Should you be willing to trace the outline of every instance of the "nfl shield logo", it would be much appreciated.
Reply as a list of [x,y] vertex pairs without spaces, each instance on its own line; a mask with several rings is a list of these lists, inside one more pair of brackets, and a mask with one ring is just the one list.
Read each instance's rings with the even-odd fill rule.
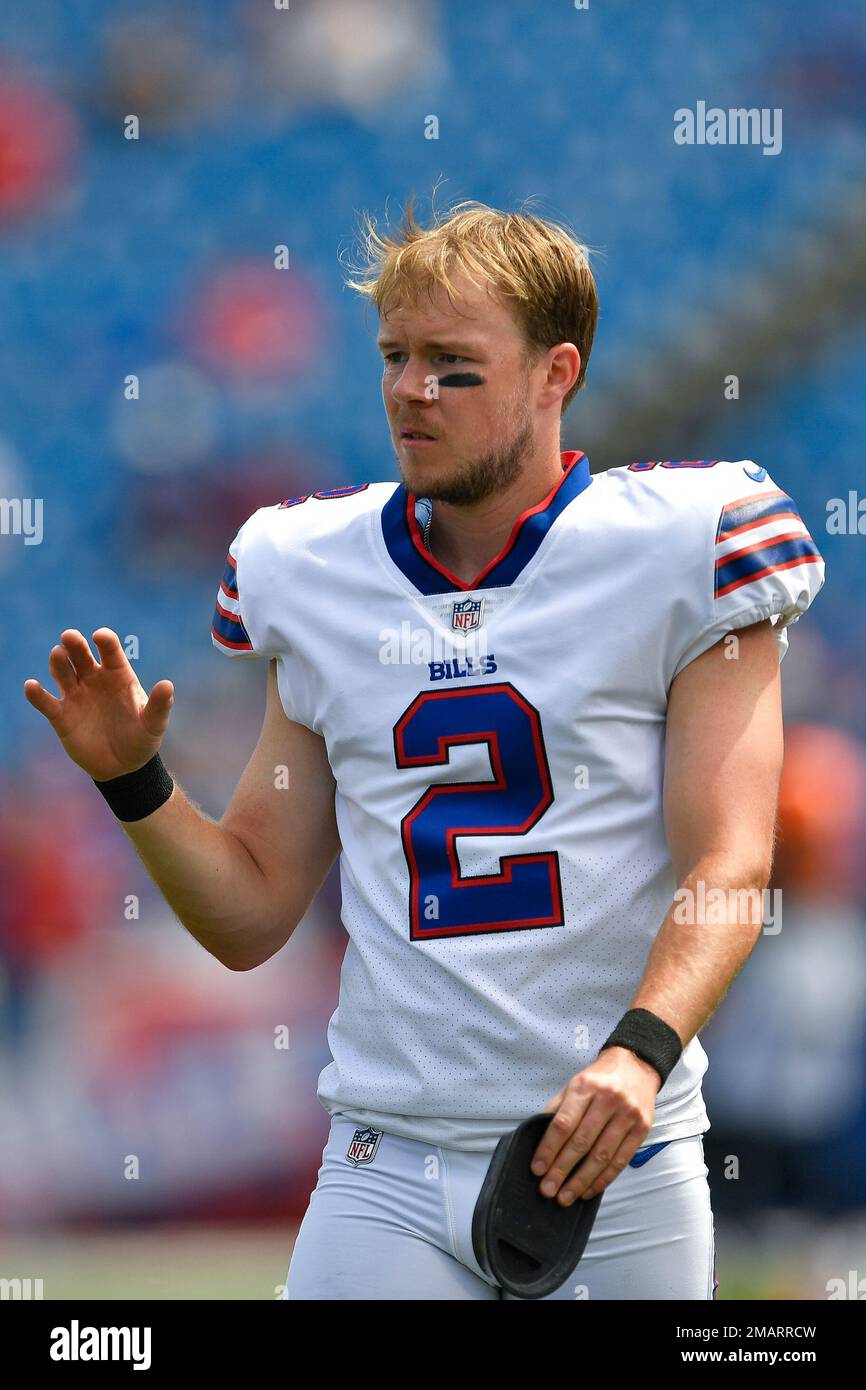
[[454,603],[452,607],[452,630],[467,631],[478,628],[481,623],[483,608],[483,600],[466,599]]
[[354,1166],[358,1166],[371,1163],[376,1155],[382,1136],[382,1132],[369,1128],[356,1128],[346,1154],[347,1160]]

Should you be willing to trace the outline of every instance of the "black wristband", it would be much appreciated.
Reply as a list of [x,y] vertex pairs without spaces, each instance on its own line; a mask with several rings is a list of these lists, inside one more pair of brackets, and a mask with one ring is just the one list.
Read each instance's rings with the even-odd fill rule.
[[678,1062],[683,1050],[681,1040],[673,1028],[652,1012],[642,1008],[634,1008],[626,1012],[600,1050],[615,1046],[626,1048],[651,1065],[658,1071],[663,1087],[672,1069]]
[[170,796],[174,787],[173,780],[158,753],[142,767],[132,772],[104,781],[92,779],[118,819],[124,822],[133,822],[143,819],[161,806]]

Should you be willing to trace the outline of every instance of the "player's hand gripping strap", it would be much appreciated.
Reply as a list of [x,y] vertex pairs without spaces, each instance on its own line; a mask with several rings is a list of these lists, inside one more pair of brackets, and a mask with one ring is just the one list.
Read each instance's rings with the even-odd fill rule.
[[577,1265],[586,1247],[603,1193],[587,1201],[578,1197],[570,1207],[563,1207],[555,1198],[542,1197],[539,1187],[541,1179],[531,1172],[531,1159],[553,1116],[549,1112],[527,1118],[511,1134],[501,1137],[492,1158],[473,1213],[472,1228],[473,1249],[479,1264],[505,1291],[524,1299],[540,1299],[558,1289]]

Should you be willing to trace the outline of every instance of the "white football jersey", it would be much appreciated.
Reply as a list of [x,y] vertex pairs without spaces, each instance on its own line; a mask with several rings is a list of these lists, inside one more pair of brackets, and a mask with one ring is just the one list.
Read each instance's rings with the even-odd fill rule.
[[[783,656],[788,631],[823,585],[824,564],[791,498],[750,461],[637,463],[591,476],[585,455],[563,453],[563,476],[545,499],[520,516],[505,547],[470,584],[462,584],[426,551],[422,529],[431,505],[393,482],[335,488],[260,509],[242,526],[230,550],[214,620],[213,641],[224,652],[275,658],[285,714],[323,737],[335,779],[344,924],[350,938],[328,1037],[333,1060],[321,1074],[318,1095],[328,1111],[407,1137],[480,1152],[550,1100],[577,1071],[589,1064],[631,1002],[677,886],[663,825],[662,792],[667,695],[676,673],[730,631],[771,617]],[[709,1127],[700,1089],[707,1056],[695,1037],[660,1091],[647,1144],[699,1133]]]

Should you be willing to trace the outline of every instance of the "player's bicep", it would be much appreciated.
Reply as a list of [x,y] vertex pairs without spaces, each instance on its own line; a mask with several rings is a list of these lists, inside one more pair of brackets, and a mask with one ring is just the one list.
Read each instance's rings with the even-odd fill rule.
[[711,855],[758,876],[769,872],[783,753],[782,711],[778,645],[769,621],[746,627],[719,642],[684,668],[671,684],[668,703],[664,783],[664,821],[669,846],[679,884],[703,856]]
[[269,662],[266,716],[259,739],[221,823],[242,841],[265,876],[273,892],[276,917],[293,928],[309,906],[339,850],[334,800],[335,784],[323,739],[311,730],[286,718],[277,688],[276,661]]

